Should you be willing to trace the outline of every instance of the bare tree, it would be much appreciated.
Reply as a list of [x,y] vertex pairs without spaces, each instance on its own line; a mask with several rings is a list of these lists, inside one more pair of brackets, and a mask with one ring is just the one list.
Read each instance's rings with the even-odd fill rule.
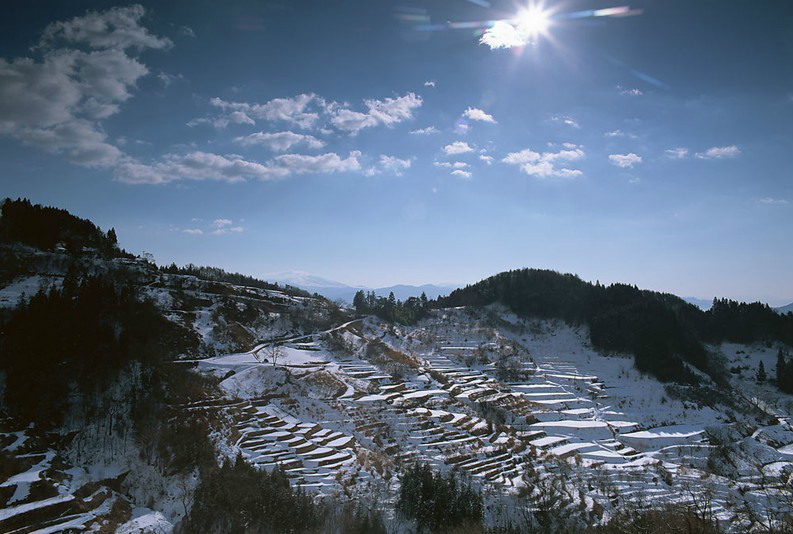
[[275,343],[272,344],[264,348],[264,353],[267,359],[271,362],[273,366],[277,365],[278,360],[282,358],[284,354],[284,350],[282,346]]

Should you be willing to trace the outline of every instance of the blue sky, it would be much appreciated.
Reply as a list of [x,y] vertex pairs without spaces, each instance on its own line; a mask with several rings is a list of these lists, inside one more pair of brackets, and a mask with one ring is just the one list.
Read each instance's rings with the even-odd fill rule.
[[0,24],[0,194],[64,207],[107,228],[114,226],[125,249],[151,252],[158,262],[210,264],[259,276],[294,269],[356,285],[383,286],[397,283],[472,282],[503,270],[525,266],[555,269],[606,283],[620,281],[688,296],[724,296],[783,304],[793,300],[793,7],[788,2],[547,2],[543,4],[473,0],[414,2],[333,1],[311,2],[182,2],[145,4],[12,2]]

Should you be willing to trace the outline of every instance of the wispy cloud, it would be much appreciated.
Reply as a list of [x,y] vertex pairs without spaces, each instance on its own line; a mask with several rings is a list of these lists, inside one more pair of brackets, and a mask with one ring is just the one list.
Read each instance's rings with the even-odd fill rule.
[[[217,218],[209,225],[204,228],[205,229],[194,227],[181,229],[180,232],[190,235],[199,236],[207,234],[214,235],[225,235],[231,233],[242,233],[244,230],[243,225],[235,224],[233,220],[225,218]],[[194,219],[193,222],[198,221],[198,219]]]
[[422,104],[421,97],[411,92],[403,96],[381,100],[365,100],[366,112],[355,111],[345,108],[341,108],[334,111],[331,123],[337,128],[355,135],[362,129],[379,125],[392,126],[413,117],[413,110],[419,108]]
[[462,154],[474,151],[474,148],[469,145],[465,142],[461,141],[456,141],[452,143],[443,147],[443,150],[446,155],[455,155]]
[[424,86],[428,87],[432,87],[432,88],[436,87],[436,82],[434,81],[426,81],[425,83],[424,81]]
[[675,159],[683,159],[687,157],[689,153],[689,149],[682,147],[678,147],[676,148],[668,149],[664,152],[668,158]]
[[640,90],[637,88],[625,88],[621,86],[617,86],[618,90],[619,90],[621,95],[634,96],[642,96],[644,93]]
[[294,175],[313,173],[317,174],[361,171],[359,159],[361,153],[353,150],[346,159],[335,153],[328,153],[320,155],[286,154],[278,156],[264,163],[253,161],[236,154],[219,155],[217,154],[197,151],[182,155],[172,154],[164,156],[161,161],[150,165],[134,161],[129,161],[121,164],[114,171],[115,178],[120,181],[133,184],[162,184],[180,180],[241,182],[248,179],[269,180],[282,179]]
[[768,205],[784,205],[789,204],[789,201],[785,199],[769,197],[766,197],[759,199],[760,203]]
[[452,162],[440,162],[436,161],[432,164],[437,167],[446,168],[463,169],[471,166],[467,163],[458,161]]
[[472,173],[470,172],[458,169],[451,172],[450,175],[465,179],[469,179],[472,177]]
[[703,152],[699,152],[695,154],[695,157],[699,159],[716,159],[733,158],[738,156],[741,154],[741,150],[735,145],[730,146],[712,147]]
[[210,104],[223,111],[225,115],[211,119],[199,119],[190,122],[195,123],[208,122],[214,125],[224,127],[224,123],[254,124],[256,120],[276,121],[286,122],[303,129],[312,128],[319,119],[319,113],[326,105],[325,100],[314,93],[307,93],[288,98],[275,98],[263,104],[255,103],[227,101],[217,97],[210,99]]
[[429,127],[412,130],[409,133],[413,135],[430,135],[439,133],[439,130],[433,126],[429,126]]
[[486,155],[481,155],[480,154],[479,159],[483,161],[488,165],[490,165],[493,163],[494,159],[492,156]]
[[234,223],[231,219],[221,218],[219,219],[215,219],[212,224],[213,229],[211,233],[213,235],[224,235],[228,233],[240,233],[244,231],[243,227],[239,225],[234,225]]
[[262,131],[245,136],[235,138],[235,142],[243,146],[261,145],[278,152],[285,151],[298,144],[303,144],[309,148],[314,149],[319,149],[324,147],[325,143],[313,136],[296,133],[291,131],[273,132],[260,132]]
[[569,144],[565,149],[555,152],[546,152],[540,153],[527,148],[518,152],[510,153],[502,159],[503,163],[518,165],[521,171],[529,175],[542,178],[553,177],[561,177],[570,178],[582,175],[582,171],[564,166],[571,162],[581,159],[586,155],[580,146]]
[[397,157],[386,155],[381,155],[378,163],[374,166],[368,168],[364,173],[367,176],[373,176],[373,175],[386,172],[394,174],[396,176],[402,176],[404,171],[410,168],[412,164],[412,158],[405,159],[401,159]]
[[467,118],[474,121],[488,122],[489,123],[496,124],[497,122],[493,117],[493,116],[488,114],[484,111],[480,109],[470,107],[462,114]]
[[634,153],[629,153],[627,154],[612,154],[608,156],[609,161],[614,165],[623,168],[632,168],[636,165],[642,162],[642,157]]
[[275,168],[285,170],[287,175],[295,174],[318,173],[316,174],[360,171],[361,167],[358,158],[362,154],[357,151],[352,151],[347,158],[343,158],[335,153],[328,153],[320,155],[284,154],[274,158]]
[[569,116],[553,116],[550,120],[551,122],[565,125],[573,128],[580,129],[580,124],[573,118]]

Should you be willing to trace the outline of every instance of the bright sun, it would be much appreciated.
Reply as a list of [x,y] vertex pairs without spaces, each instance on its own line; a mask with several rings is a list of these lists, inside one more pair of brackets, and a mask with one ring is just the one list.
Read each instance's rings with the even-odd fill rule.
[[546,33],[550,23],[549,14],[539,6],[532,6],[518,13],[517,20],[517,24],[518,30],[533,37]]

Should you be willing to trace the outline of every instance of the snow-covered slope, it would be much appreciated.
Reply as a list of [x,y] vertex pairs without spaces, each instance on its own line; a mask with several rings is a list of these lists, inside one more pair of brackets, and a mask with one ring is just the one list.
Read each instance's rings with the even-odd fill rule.
[[[685,503],[708,506],[727,529],[746,530],[751,509],[762,512],[781,505],[793,466],[792,398],[755,379],[760,361],[770,373],[776,362],[777,346],[725,344],[708,348],[721,356],[732,383],[717,385],[704,375],[699,386],[665,385],[635,370],[631,356],[602,354],[591,347],[587,330],[560,322],[522,319],[499,307],[434,310],[415,326],[392,325],[371,317],[354,319],[324,300],[274,290],[240,286],[163,272],[142,260],[82,258],[82,270],[124,275],[172,321],[183,326],[195,339],[181,360],[220,384],[200,400],[172,407],[178,413],[201,414],[223,427],[211,435],[223,456],[241,455],[262,469],[284,468],[293,483],[316,495],[344,495],[377,502],[392,511],[402,467],[419,460],[442,470],[455,470],[482,489],[490,506],[486,521],[495,526],[513,506],[516,494],[525,500],[553,491],[561,509],[576,510],[593,523],[603,522],[623,507]],[[167,528],[181,517],[193,480],[181,488],[135,462],[136,448],[118,459],[87,451],[81,456],[45,445],[19,449],[31,430],[7,425],[0,437],[5,453],[22,462],[0,482],[0,527],[32,524],[49,532],[92,525],[113,516],[123,533],[153,525]],[[24,250],[26,269],[0,287],[0,302],[10,308],[42,287],[61,284],[70,260],[61,253]],[[153,497],[144,487],[158,488],[156,505],[143,509]],[[113,486],[111,480],[126,472],[126,483]],[[51,488],[31,493],[34,484]]]
[[[323,494],[379,492],[387,500],[394,497],[394,473],[406,463],[418,460],[464,473],[492,495],[513,496],[521,487],[533,492],[546,477],[562,480],[562,494],[567,506],[585,510],[595,522],[603,520],[623,504],[636,505],[652,495],[654,504],[674,503],[704,494],[725,525],[741,525],[740,506],[767,507],[768,486],[786,480],[793,458],[793,433],[790,429],[791,398],[767,384],[754,384],[747,376],[733,375],[737,387],[718,396],[702,397],[713,389],[668,387],[635,371],[631,357],[616,355],[604,356],[589,347],[587,331],[556,322],[521,320],[501,309],[436,311],[415,327],[396,327],[370,319],[354,321],[307,336],[280,340],[277,361],[264,361],[273,343],[264,343],[249,351],[200,361],[199,370],[222,377],[227,397],[194,409],[232,413],[237,439],[228,444],[227,454],[243,453],[250,461],[267,469],[280,465],[305,489]],[[750,366],[771,358],[770,348],[729,346],[715,347],[728,359],[746,355]],[[511,361],[510,373],[503,372],[505,359]]]

